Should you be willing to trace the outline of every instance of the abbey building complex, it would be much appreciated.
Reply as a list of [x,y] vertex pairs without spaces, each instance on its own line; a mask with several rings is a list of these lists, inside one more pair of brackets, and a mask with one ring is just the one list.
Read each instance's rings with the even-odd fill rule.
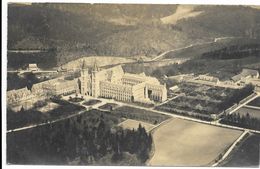
[[150,103],[155,102],[164,102],[167,98],[167,90],[165,85],[161,85],[159,81],[156,78],[147,76],[144,73],[140,74],[130,74],[124,72],[121,66],[117,66],[107,69],[100,69],[96,63],[90,68],[86,67],[86,64],[83,62],[80,73],[80,77],[72,80],[67,80],[63,76],[53,79],[34,84],[30,90],[26,87],[19,89],[15,90],[11,90],[7,92],[7,102],[10,107],[15,110],[20,110],[22,107],[26,109],[30,109],[33,105],[37,101],[46,99],[52,96],[72,94],[73,93],[80,93],[80,94],[94,97],[98,97],[109,98],[121,101],[132,102]]
[[167,90],[165,85],[161,85],[159,81],[156,78],[147,76],[144,73],[140,74],[135,74],[125,73],[120,65],[108,69],[100,70],[95,63],[94,66],[90,71],[85,65],[83,61],[79,86],[81,94],[85,95],[89,95],[95,97],[99,97],[110,98],[123,101],[127,101],[131,102],[132,101],[145,103],[149,103],[154,101],[159,102],[164,102],[167,98]]

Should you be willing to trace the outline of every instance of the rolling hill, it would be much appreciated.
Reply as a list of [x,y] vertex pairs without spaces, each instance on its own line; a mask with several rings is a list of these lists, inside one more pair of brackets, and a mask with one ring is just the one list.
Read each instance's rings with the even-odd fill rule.
[[[132,56],[141,55],[153,57],[165,51],[195,43],[208,41],[218,37],[232,36],[239,37],[260,38],[260,32],[259,28],[260,22],[260,10],[254,8],[242,6],[200,6],[166,5],[144,5],[96,4],[65,4],[44,3],[31,5],[13,4],[8,4],[8,49],[54,49],[57,51],[56,56],[59,64],[81,57],[93,55],[120,56]],[[180,16],[185,13],[184,17]]]

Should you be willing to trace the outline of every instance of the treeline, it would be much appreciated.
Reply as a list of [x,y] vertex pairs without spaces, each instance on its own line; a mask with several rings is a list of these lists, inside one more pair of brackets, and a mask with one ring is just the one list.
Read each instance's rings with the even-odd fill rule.
[[236,45],[227,47],[217,50],[209,52],[202,54],[202,58],[220,59],[239,59],[244,57],[253,56],[258,56],[260,53],[260,44],[248,44],[246,45],[240,46]]
[[237,104],[242,100],[248,96],[253,93],[254,89],[254,86],[250,84],[246,86],[240,89],[239,89],[229,96],[223,101],[218,105],[219,110],[225,110],[230,107],[234,105],[235,104]]
[[120,128],[111,127],[118,123],[118,119],[115,116],[94,110],[93,110],[85,114],[62,122],[61,122],[16,133],[11,133],[7,135],[7,162],[14,164],[45,164],[66,165],[70,164],[83,165],[96,165],[100,159],[108,156],[109,155],[113,155],[107,160],[115,163],[123,159],[123,155],[127,152],[136,156],[140,163],[144,163],[148,157],[152,143],[152,139],[151,135],[148,135],[144,128],[141,126],[136,130],[124,130]]
[[234,114],[230,114],[224,115],[224,118],[219,122],[226,124],[237,126],[245,128],[252,129],[260,130],[260,120],[257,118],[251,117],[248,112],[246,115],[242,115],[242,116],[238,113],[232,113]]

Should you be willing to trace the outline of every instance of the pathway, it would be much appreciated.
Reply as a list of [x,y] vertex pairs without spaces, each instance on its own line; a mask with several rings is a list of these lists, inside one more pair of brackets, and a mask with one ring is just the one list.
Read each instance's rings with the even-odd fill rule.
[[257,94],[253,97],[249,99],[241,104],[240,104],[235,108],[228,113],[231,114],[235,112],[239,109],[247,104],[253,100],[260,96],[259,93],[255,93]]

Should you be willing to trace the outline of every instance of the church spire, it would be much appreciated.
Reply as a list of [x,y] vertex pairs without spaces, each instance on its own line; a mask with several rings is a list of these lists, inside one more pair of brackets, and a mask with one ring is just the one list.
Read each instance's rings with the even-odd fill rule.
[[82,69],[88,69],[86,64],[85,61],[86,60],[83,60],[82,67]]
[[95,58],[93,69],[95,71],[99,71],[99,70],[96,59]]

